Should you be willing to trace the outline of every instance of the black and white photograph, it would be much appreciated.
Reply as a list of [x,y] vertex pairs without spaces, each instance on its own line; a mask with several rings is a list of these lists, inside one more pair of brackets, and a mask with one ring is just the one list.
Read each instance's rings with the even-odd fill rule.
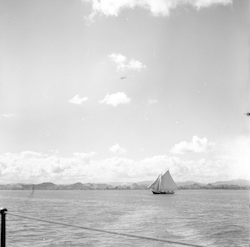
[[188,246],[199,247],[250,247],[250,0],[0,0],[0,8],[0,201],[1,247],[8,247],[175,247]]

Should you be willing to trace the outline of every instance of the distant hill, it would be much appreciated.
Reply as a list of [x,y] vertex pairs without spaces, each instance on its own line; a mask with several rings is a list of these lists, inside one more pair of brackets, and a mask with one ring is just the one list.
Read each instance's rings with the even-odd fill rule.
[[250,180],[238,179],[237,180],[223,181],[219,181],[211,184],[216,185],[220,185],[227,184],[231,185],[246,186],[250,186]]
[[[38,184],[24,184],[20,183],[12,184],[0,184],[0,190],[145,190],[152,181],[143,181],[135,183],[112,183],[108,184],[104,183],[80,183],[80,182],[72,184],[55,184],[50,182],[46,182]],[[198,189],[250,189],[250,180],[239,179],[235,180],[225,181],[220,181],[212,183],[207,184],[199,183],[192,181],[181,182],[177,182],[177,185],[180,190],[193,189],[197,190]]]
[[134,183],[132,182],[111,182],[109,183],[110,185],[115,187],[116,186],[128,186]]
[[222,181],[206,184],[196,183],[183,185],[179,185],[178,188],[181,189],[220,189],[231,189],[235,190],[240,189],[250,189],[250,182],[249,180],[237,179],[239,180]]
[[184,182],[176,182],[177,186],[186,186],[194,184],[197,184],[201,186],[203,185],[207,185],[205,183],[201,183],[193,181],[188,181]]

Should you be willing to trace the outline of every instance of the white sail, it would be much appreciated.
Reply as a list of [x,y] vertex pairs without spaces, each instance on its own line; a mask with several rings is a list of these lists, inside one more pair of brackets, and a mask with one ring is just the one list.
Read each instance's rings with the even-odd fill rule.
[[159,175],[156,180],[151,183],[147,188],[149,189],[153,189],[154,190],[159,191],[160,179],[161,181],[161,175]]
[[178,188],[176,184],[172,178],[170,174],[169,170],[162,175],[160,174],[155,181],[151,183],[148,187],[148,189],[151,189],[156,192],[163,192],[174,191],[178,189]]
[[161,178],[161,182],[159,188],[160,191],[174,191],[178,189],[177,185],[176,184],[172,178],[170,174],[169,170],[163,174]]

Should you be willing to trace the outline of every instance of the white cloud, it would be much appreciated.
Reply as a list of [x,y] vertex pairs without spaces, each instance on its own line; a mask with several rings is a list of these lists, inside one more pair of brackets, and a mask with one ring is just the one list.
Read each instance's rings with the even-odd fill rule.
[[126,59],[126,57],[120,54],[118,54],[112,53],[112,54],[107,57],[109,57],[115,62],[118,64],[120,64],[125,63]]
[[27,158],[41,158],[46,157],[44,154],[31,151],[24,151],[20,153],[20,158],[26,159]]
[[88,159],[92,157],[97,154],[96,152],[92,151],[93,152],[85,153],[74,153],[74,154],[77,158],[84,159]]
[[248,136],[240,136],[233,139],[225,141],[225,140],[221,142],[216,146],[216,150],[218,155],[217,159],[224,160],[228,165],[228,172],[238,178],[245,177],[250,177],[250,137]]
[[175,181],[194,181],[207,183],[220,180],[243,179],[250,179],[250,171],[249,167],[250,161],[250,154],[249,150],[250,142],[250,137],[242,137],[225,142],[225,141],[215,145],[215,151],[219,154],[213,158],[206,159],[204,158],[197,161],[191,160],[184,160],[177,157],[170,157],[166,155],[162,155],[150,157],[137,161],[131,159],[114,157],[106,159],[93,159],[95,152],[83,153],[75,153],[72,157],[66,158],[59,155],[37,153],[31,151],[27,151],[19,153],[10,153],[0,154],[0,177],[1,183],[15,183],[19,182],[28,183],[40,183],[46,181],[50,181],[56,183],[69,183],[80,182],[84,183],[91,182],[99,183],[118,182],[130,182],[149,181],[154,179],[161,173],[169,169]]
[[109,150],[114,153],[117,154],[124,154],[128,151],[126,149],[122,147],[117,143],[111,147],[110,148]]
[[209,7],[213,5],[226,5],[231,4],[234,2],[231,0],[197,0],[193,1],[194,3],[190,0],[188,1],[186,1],[190,4],[197,8],[197,9]]
[[159,102],[155,99],[149,99],[148,102],[148,104],[155,104]]
[[88,100],[88,97],[85,97],[81,98],[77,95],[68,101],[69,103],[81,105],[83,102]]
[[126,65],[125,64],[126,68],[131,69],[137,70],[140,71],[141,69],[145,69],[147,67],[140,62],[140,61],[133,59]]
[[171,10],[181,5],[190,5],[199,10],[199,9],[209,7],[213,5],[225,5],[232,4],[233,0],[83,0],[83,1],[92,3],[92,14],[86,19],[92,20],[96,14],[103,14],[107,16],[118,16],[122,9],[129,8],[133,9],[136,7],[140,7],[148,10],[155,16],[168,16]]
[[7,153],[0,156],[0,175],[2,183],[13,182],[38,183],[46,181],[58,182],[62,182],[79,181],[88,176],[88,174],[90,159],[96,152],[86,153],[75,153],[73,157],[69,158],[65,158],[51,155],[51,156],[46,155],[28,151],[14,154]]
[[199,137],[195,136],[193,136],[192,141],[189,143],[185,142],[187,141],[179,142],[181,143],[175,145],[170,151],[171,152],[177,154],[182,154],[190,152],[198,153],[211,151],[210,150],[213,148],[213,143],[209,142],[208,142],[207,138],[200,139]]
[[134,59],[131,59],[131,60],[127,62],[127,58],[124,56],[120,54],[118,54],[112,53],[112,54],[107,57],[109,57],[113,60],[112,61],[116,63],[117,68],[118,72],[120,70],[130,69],[139,71],[146,68],[146,66],[141,63],[141,62]]
[[89,153],[74,153],[74,156],[88,164],[89,164],[91,158],[97,154],[97,153],[93,151]]
[[13,114],[2,114],[3,117],[7,117],[7,118],[16,116]]
[[123,92],[118,92],[114,94],[107,94],[103,100],[102,100],[98,102],[103,103],[114,106],[115,107],[120,104],[126,104],[130,103],[131,99],[127,97],[125,93]]

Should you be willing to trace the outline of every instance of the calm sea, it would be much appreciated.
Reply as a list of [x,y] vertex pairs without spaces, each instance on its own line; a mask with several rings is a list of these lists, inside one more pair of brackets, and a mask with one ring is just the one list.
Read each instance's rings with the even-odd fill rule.
[[[33,195],[30,191],[0,191],[0,207],[6,207],[10,213],[81,226],[94,228],[123,233],[168,240],[178,241],[205,246],[221,247],[238,246],[250,247],[250,191],[238,190],[201,190],[177,191],[175,195],[154,195],[149,191],[140,190],[136,191],[99,191],[34,191]],[[111,247],[162,246],[171,246],[175,247],[181,245],[158,242],[153,240],[138,239],[98,232],[94,232],[78,228],[50,224],[43,222],[22,218],[7,214],[7,237],[7,247],[30,246],[34,247],[49,246],[66,246]]]

